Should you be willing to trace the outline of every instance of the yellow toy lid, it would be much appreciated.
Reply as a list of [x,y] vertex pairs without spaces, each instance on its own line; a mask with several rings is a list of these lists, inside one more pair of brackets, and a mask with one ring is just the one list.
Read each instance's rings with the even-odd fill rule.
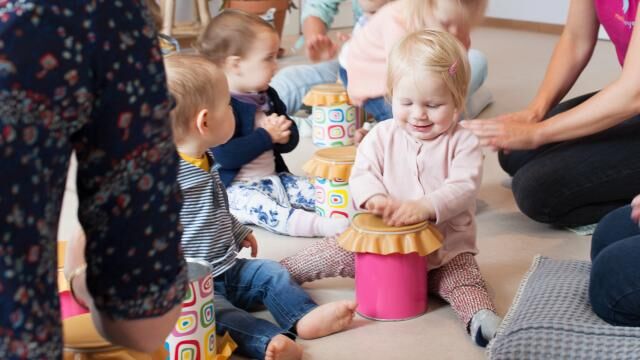
[[356,146],[346,146],[344,147],[334,147],[321,149],[315,152],[313,157],[302,166],[304,171],[311,176],[316,177],[320,177],[328,179],[333,179],[337,178],[347,180],[350,176],[351,170],[355,160],[356,152]]
[[342,84],[334,83],[329,84],[323,84],[314,86],[305,96],[303,100],[303,103],[308,106],[332,106],[344,104],[349,104],[349,99],[346,90]]
[[396,253],[403,254],[407,254],[415,252],[421,256],[425,256],[439,249],[444,238],[434,225],[427,222],[423,222],[416,224],[399,227],[393,227],[386,225],[380,217],[369,213],[361,213],[354,216],[351,227],[338,237],[338,242],[340,246],[349,251],[363,253],[371,253],[385,255]]

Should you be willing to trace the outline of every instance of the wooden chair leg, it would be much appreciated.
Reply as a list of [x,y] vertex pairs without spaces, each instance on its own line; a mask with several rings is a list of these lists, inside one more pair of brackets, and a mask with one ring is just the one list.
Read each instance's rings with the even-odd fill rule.
[[197,0],[197,11],[198,13],[197,20],[200,24],[202,28],[205,28],[210,20],[211,16],[209,9],[208,2],[208,0]]
[[176,7],[175,0],[162,0],[163,23],[162,28],[162,33],[167,35],[172,36],[175,23],[175,15]]

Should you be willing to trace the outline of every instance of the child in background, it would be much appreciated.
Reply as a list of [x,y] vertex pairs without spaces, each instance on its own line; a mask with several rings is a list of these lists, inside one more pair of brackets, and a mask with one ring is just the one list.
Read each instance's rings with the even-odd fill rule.
[[[391,105],[385,101],[386,90],[386,81],[385,76],[390,50],[399,40],[409,33],[420,30],[427,29],[446,31],[457,37],[468,50],[470,46],[470,31],[483,17],[488,0],[398,0],[380,9],[361,30],[352,37],[346,56],[346,64],[341,66],[340,75],[347,88],[348,95],[354,104],[361,106],[378,121],[383,121],[392,117]],[[471,81],[467,98],[471,99],[487,76],[487,62],[483,54],[476,50],[472,50],[467,53],[471,67]],[[491,100],[490,99],[466,109],[474,116]],[[357,136],[359,140],[365,132],[360,131]]]
[[[477,194],[481,179],[483,157],[477,137],[456,123],[464,107],[469,78],[469,67],[464,47],[450,33],[424,30],[409,35],[394,48],[390,56],[387,78],[388,93],[392,100],[394,117],[374,127],[359,146],[349,182],[352,194],[358,207],[382,216],[387,225],[399,226],[426,221],[433,221],[444,237],[442,248],[428,256],[429,290],[449,302],[477,344],[483,346],[493,338],[501,320],[497,315],[474,257],[477,252],[476,241],[475,208]],[[338,246],[334,237],[319,242],[297,254],[280,262],[288,268],[295,280],[301,283],[331,276],[354,276],[354,255]]]
[[258,16],[231,10],[225,10],[211,21],[197,41],[197,50],[223,69],[227,77],[231,94],[231,104],[235,118],[235,129],[229,141],[213,148],[213,153],[220,166],[220,174],[228,194],[231,211],[243,224],[254,224],[277,233],[295,236],[329,236],[342,232],[348,225],[348,219],[325,218],[315,214],[315,190],[308,178],[290,174],[281,154],[292,151],[298,145],[299,137],[297,127],[286,114],[286,108],[274,90],[268,85],[277,67],[276,58],[279,46],[278,36],[272,26]]
[[[306,339],[313,339],[343,330],[351,323],[356,305],[354,301],[338,301],[318,306],[290,277],[286,270],[275,261],[236,258],[241,248],[251,248],[251,257],[257,256],[257,242],[250,229],[243,225],[229,212],[226,194],[215,165],[215,158],[206,150],[224,143],[233,135],[235,123],[229,102],[230,98],[224,73],[203,56],[173,55],[165,59],[169,89],[177,101],[171,115],[175,143],[181,159],[178,180],[183,196],[183,204],[180,216],[184,229],[181,243],[186,257],[204,259],[213,266],[216,327],[218,334],[228,332],[238,344],[239,353],[252,358],[267,359],[300,359],[303,351],[294,341],[297,336]],[[246,311],[263,304],[269,309],[279,325],[255,317]]]
[[[271,81],[270,85],[276,90],[287,107],[289,114],[294,114],[301,109],[303,98],[313,86],[330,83],[335,83],[338,78],[338,74],[340,66],[344,66],[345,54],[345,49],[348,45],[348,35],[338,34],[338,40],[345,42],[340,50],[338,59],[333,59],[313,64],[294,65],[285,67],[278,71]],[[359,7],[362,12],[360,16],[356,19],[352,34],[359,30],[376,11],[391,0],[351,0],[358,3]],[[313,48],[321,52],[337,52],[338,45],[330,41],[327,45],[332,49],[328,50],[320,50],[325,43],[321,40],[320,44],[315,41]],[[315,4],[319,6],[324,10],[329,11],[332,5],[322,6],[320,2],[316,0]],[[309,6],[316,8],[307,1],[304,5],[305,8]],[[309,124],[308,133],[311,134],[311,127]],[[302,133],[305,128],[301,128]],[[322,37],[328,40],[328,37]]]

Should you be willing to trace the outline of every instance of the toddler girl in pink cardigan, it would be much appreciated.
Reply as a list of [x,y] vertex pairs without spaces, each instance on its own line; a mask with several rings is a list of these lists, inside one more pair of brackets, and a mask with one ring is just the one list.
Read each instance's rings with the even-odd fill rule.
[[[429,290],[450,303],[477,344],[483,346],[493,338],[501,319],[497,316],[474,256],[478,251],[476,246],[475,203],[481,180],[483,156],[476,137],[456,122],[464,108],[469,80],[469,66],[463,45],[451,34],[438,31],[422,30],[409,35],[394,47],[390,55],[387,77],[388,93],[393,106],[393,118],[374,127],[358,148],[355,162],[349,182],[353,197],[360,208],[381,216],[387,225],[400,226],[425,221],[432,221],[444,236],[442,248],[428,256]],[[299,283],[333,276],[354,277],[354,255],[339,247],[334,238],[327,238],[291,257],[285,258],[282,263]]]
[[[392,118],[392,105],[386,100],[388,96],[385,77],[391,48],[401,39],[408,34],[416,31],[428,29],[446,31],[454,35],[467,49],[471,46],[470,32],[483,19],[487,0],[397,0],[386,5],[376,12],[358,32],[354,32],[348,49],[343,50],[340,72],[341,79],[346,86],[350,100],[355,104],[362,107],[379,122]],[[466,54],[470,64],[470,80],[466,96],[465,115],[470,118],[475,117],[491,100],[491,94],[485,89],[481,89],[489,71],[486,56],[476,49],[470,49]],[[366,131],[359,129],[356,135],[356,143],[365,135]]]

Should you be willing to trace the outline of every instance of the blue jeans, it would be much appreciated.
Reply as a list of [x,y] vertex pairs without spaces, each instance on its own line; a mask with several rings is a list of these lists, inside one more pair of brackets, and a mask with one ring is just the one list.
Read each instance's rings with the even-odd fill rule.
[[589,296],[594,312],[608,323],[620,326],[640,326],[640,229],[637,223],[633,222],[630,217],[631,211],[631,206],[625,206],[614,211],[605,216],[598,225],[593,235],[591,252],[592,266],[589,291]]
[[[309,312],[318,306],[299,285],[292,281],[289,274],[285,268],[277,262],[269,260],[247,259],[237,259],[236,263],[229,269],[214,280],[216,328],[217,333],[222,335],[227,331],[238,345],[238,351],[241,355],[253,358],[264,359],[267,346],[273,337],[280,334],[295,339],[295,324]],[[266,306],[279,325],[257,318],[248,312],[262,305]]]
[[[483,109],[473,109],[471,100],[478,89],[482,86],[488,75],[488,63],[485,55],[481,52],[471,48],[468,52],[468,58],[471,70],[471,73],[466,104],[466,113],[476,115]],[[371,115],[378,121],[384,121],[393,117],[391,106],[383,96],[377,98],[369,99],[364,102],[363,107],[367,113]],[[346,85],[348,81],[347,73],[344,68],[340,67],[340,75],[342,82]],[[484,107],[488,104],[484,103],[478,105]]]
[[271,81],[270,86],[274,88],[286,106],[288,114],[295,114],[303,105],[302,101],[305,95],[312,87],[320,84],[335,83],[337,80],[339,65],[337,59],[310,65],[295,65],[286,67],[278,71]]
[[[565,142],[544,145],[535,150],[513,151],[507,154],[500,152],[499,159],[501,167],[513,177],[512,188],[517,205],[524,214],[536,221],[564,226],[576,226],[596,223],[608,213],[629,203],[634,196],[640,192],[640,139],[640,116],[635,116],[616,126],[593,135]],[[564,102],[555,107],[545,118],[550,117],[568,110],[582,103],[594,94],[588,94]]]

